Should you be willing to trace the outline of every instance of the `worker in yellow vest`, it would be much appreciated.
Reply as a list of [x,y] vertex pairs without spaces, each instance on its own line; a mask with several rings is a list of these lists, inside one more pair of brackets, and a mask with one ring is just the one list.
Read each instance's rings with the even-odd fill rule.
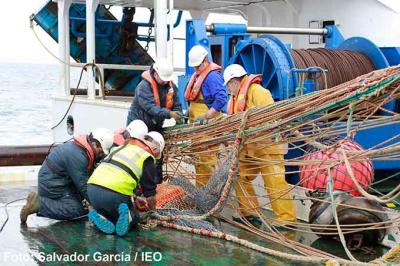
[[[189,121],[192,122],[215,118],[222,116],[221,112],[227,101],[227,95],[226,90],[223,84],[223,78],[221,74],[221,67],[218,65],[209,61],[208,56],[208,52],[202,45],[194,45],[189,52],[189,66],[194,67],[195,72],[191,77],[185,92],[185,98],[189,104]],[[196,185],[201,186],[205,184],[210,177],[216,160],[214,156],[199,155],[199,162],[196,166]]]
[[[261,172],[271,203],[272,208],[279,224],[286,224],[296,221],[295,205],[288,192],[288,185],[285,179],[285,168],[283,164],[284,156],[285,151],[283,145],[277,145],[266,147],[260,140],[259,142],[246,144],[240,154],[239,161],[239,177],[238,181],[234,187],[239,205],[239,215],[254,224],[261,223],[255,211],[259,206],[258,200],[255,196],[254,188],[251,182]],[[224,72],[224,81],[228,88],[228,91],[231,97],[228,103],[227,113],[230,115],[238,113],[254,107],[259,108],[275,103],[269,90],[264,88],[260,85],[262,81],[261,75],[249,75],[241,65],[233,64],[227,67]],[[257,161],[252,165],[251,161]],[[236,221],[242,221],[238,217]]]
[[[155,182],[156,174],[155,161],[160,158],[165,145],[164,139],[160,133],[152,131],[142,137],[130,138],[124,145],[114,149],[96,169],[88,181],[88,192],[89,200],[94,209],[89,212],[89,220],[94,223],[99,230],[107,234],[113,234],[114,232],[119,236],[123,236],[128,232],[130,228],[138,223],[140,218],[138,211],[146,211],[155,209],[155,198],[157,183]],[[133,191],[140,186],[145,198],[136,197]],[[135,206],[131,203],[133,199]]]

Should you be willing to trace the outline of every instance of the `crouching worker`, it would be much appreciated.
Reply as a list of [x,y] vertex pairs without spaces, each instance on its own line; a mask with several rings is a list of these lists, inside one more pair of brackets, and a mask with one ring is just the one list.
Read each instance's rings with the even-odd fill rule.
[[[108,157],[98,166],[88,181],[88,194],[90,202],[94,210],[90,211],[89,216],[90,221],[94,223],[99,230],[107,234],[111,234],[115,232],[118,236],[123,236],[128,232],[130,228],[138,223],[140,218],[138,211],[150,210],[155,209],[156,180],[155,179],[157,174],[155,166],[156,159],[160,159],[165,143],[163,138],[160,133],[153,131],[145,135],[143,139],[131,138],[123,145],[112,151]],[[145,198],[135,197],[133,192],[139,185]],[[134,199],[135,206],[133,206],[131,198]]]
[[114,138],[114,142],[113,146],[120,146],[124,144],[129,138],[136,138],[141,139],[145,136],[144,135],[148,133],[148,128],[146,124],[141,120],[136,119],[130,122],[128,126],[125,128],[121,128],[115,131]]
[[72,140],[60,145],[51,152],[46,158],[39,171],[38,178],[38,193],[32,192],[28,195],[27,204],[21,209],[20,217],[21,223],[25,223],[29,215],[35,213],[39,216],[60,220],[69,220],[81,217],[87,214],[88,210],[84,206],[82,201],[87,198],[87,181],[93,170],[95,163],[100,161],[109,151],[113,143],[113,131],[106,129],[101,128],[93,130],[90,134],[76,137]]

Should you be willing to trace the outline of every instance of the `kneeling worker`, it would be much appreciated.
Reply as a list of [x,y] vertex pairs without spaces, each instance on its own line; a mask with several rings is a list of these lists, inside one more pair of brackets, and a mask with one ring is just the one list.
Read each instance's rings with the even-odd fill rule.
[[[261,172],[263,180],[269,195],[272,209],[279,223],[284,225],[296,221],[296,217],[295,206],[288,193],[283,191],[288,191],[288,185],[285,179],[285,168],[283,164],[278,162],[283,162],[284,148],[280,145],[271,146],[267,143],[263,145],[262,140],[255,143],[245,144],[240,154],[239,161],[239,178],[236,185],[234,186],[239,205],[240,211],[239,215],[254,224],[260,224],[261,222],[256,214],[256,210],[259,206],[255,193],[254,188],[251,182]],[[224,72],[224,81],[228,88],[231,98],[228,104],[227,113],[230,115],[238,113],[254,107],[260,108],[274,103],[271,93],[260,85],[262,80],[260,75],[249,75],[241,65],[233,64],[227,67]],[[255,159],[260,160],[254,164],[248,163]],[[236,217],[235,221],[242,221]],[[247,192],[245,195],[244,190]]]
[[[126,144],[112,151],[110,155],[98,166],[88,181],[88,194],[90,202],[94,209],[89,214],[89,218],[97,227],[101,231],[107,234],[115,233],[121,237],[128,232],[131,226],[136,225],[139,221],[139,217],[138,210],[150,210],[155,209],[156,179],[157,172],[155,166],[156,159],[160,159],[165,143],[163,138],[160,133],[153,131],[145,135],[142,139],[136,138],[130,138]],[[145,198],[135,197],[134,190],[140,185]],[[134,197],[135,207],[132,205],[131,197]]]
[[25,223],[29,215],[35,213],[39,216],[60,220],[71,220],[86,215],[88,211],[81,202],[87,198],[87,181],[93,170],[96,163],[100,161],[109,151],[113,143],[113,133],[110,129],[100,128],[94,130],[88,135],[82,135],[74,138],[73,141],[69,141],[58,146],[47,156],[39,171],[38,178],[38,193],[32,192],[29,194],[26,205],[21,210],[20,217],[21,223]]
[[114,140],[113,147],[120,146],[124,144],[130,138],[137,138],[141,139],[145,136],[144,135],[148,133],[148,128],[146,124],[141,120],[136,119],[136,120],[131,121],[127,127],[125,128],[121,128],[116,130],[114,136]]

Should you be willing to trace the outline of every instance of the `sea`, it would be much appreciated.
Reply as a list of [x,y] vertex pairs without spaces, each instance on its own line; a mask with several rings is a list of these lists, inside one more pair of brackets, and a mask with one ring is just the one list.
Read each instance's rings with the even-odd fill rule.
[[[0,63],[0,146],[7,145],[27,145],[48,144],[52,144],[52,134],[51,130],[52,124],[51,109],[52,107],[51,96],[64,93],[60,90],[59,75],[59,65],[55,64],[12,63]],[[80,72],[80,69],[71,69],[71,87],[76,87]]]

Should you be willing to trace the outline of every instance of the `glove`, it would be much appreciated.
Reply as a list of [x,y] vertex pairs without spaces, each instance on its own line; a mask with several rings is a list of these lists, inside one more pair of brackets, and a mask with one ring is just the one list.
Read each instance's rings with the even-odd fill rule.
[[148,211],[150,209],[146,199],[140,197],[136,197],[135,201],[133,202],[135,202],[135,206],[137,210],[142,211]]
[[177,111],[170,111],[170,117],[175,119],[176,120],[177,120],[183,117],[183,114],[181,112]]
[[186,119],[182,117],[183,118],[175,119],[176,120],[176,124],[179,125],[186,124]]
[[208,119],[204,117],[200,117],[194,120],[195,123],[199,123],[201,125],[206,124],[208,120]]

